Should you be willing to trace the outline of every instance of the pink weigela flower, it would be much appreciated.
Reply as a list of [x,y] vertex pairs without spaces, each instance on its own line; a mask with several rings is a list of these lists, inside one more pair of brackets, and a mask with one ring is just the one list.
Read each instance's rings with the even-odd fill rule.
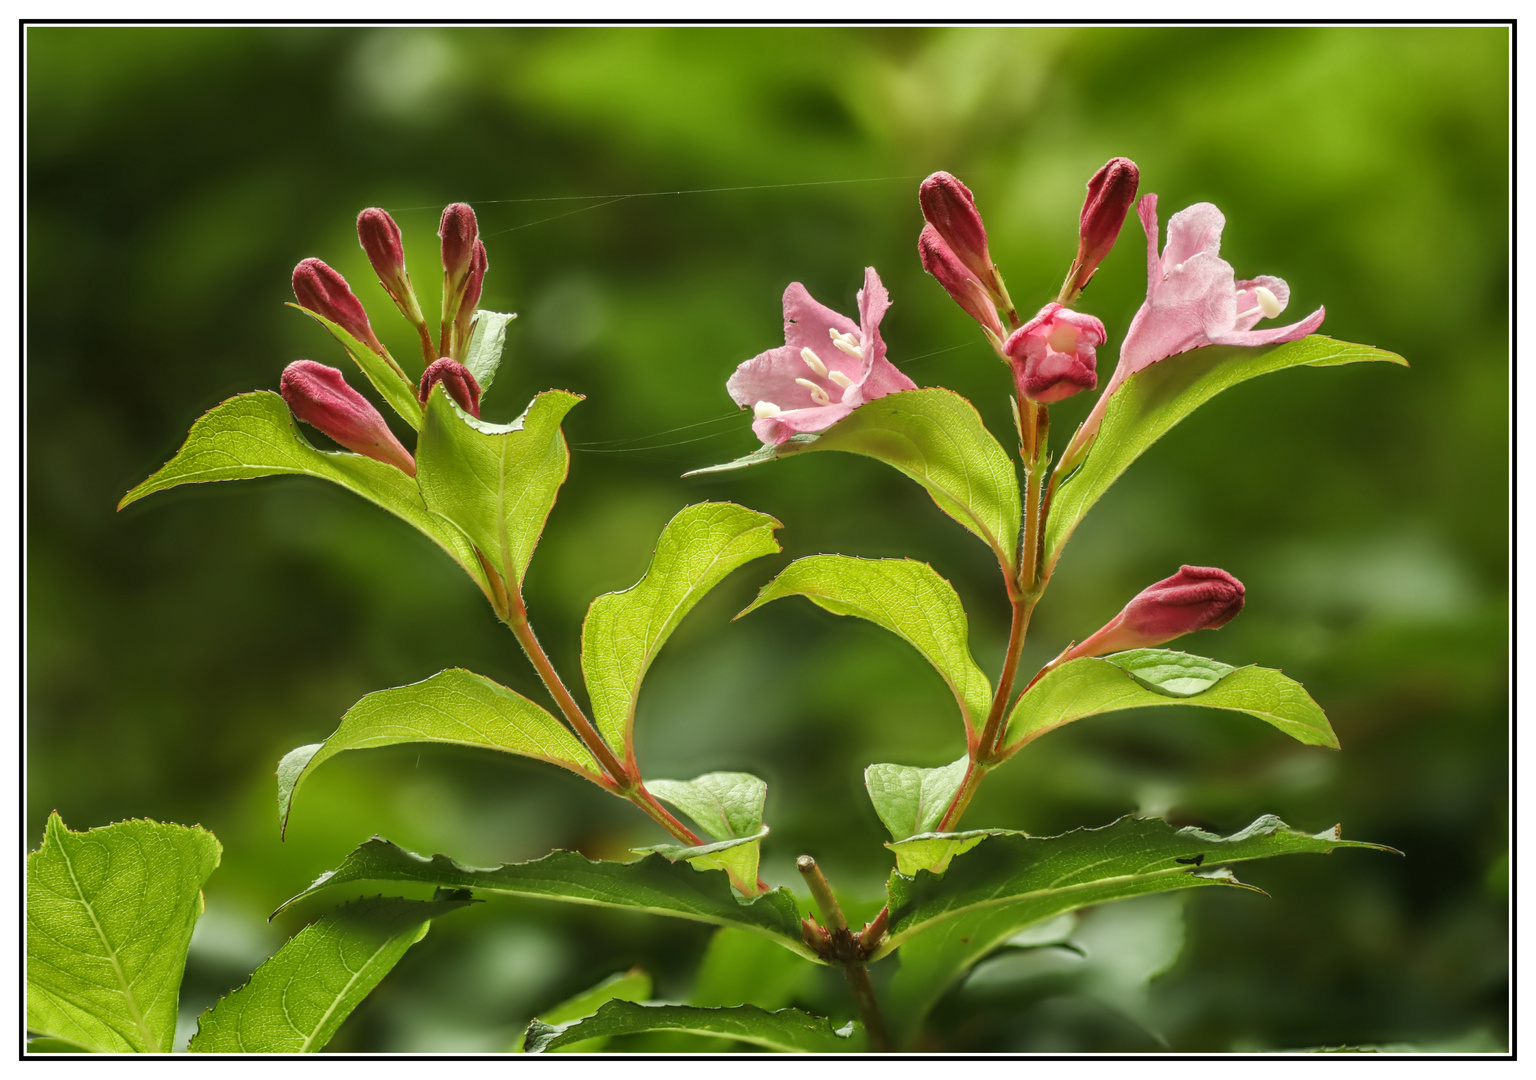
[[1096,386],[1096,347],[1106,342],[1106,331],[1101,321],[1053,302],[1048,304],[1032,319],[1009,336],[1003,347],[1011,365],[1020,395],[1041,404],[1050,404]]
[[780,445],[797,433],[821,432],[864,403],[897,391],[916,389],[916,385],[887,360],[878,325],[891,302],[874,268],[866,268],[864,287],[858,293],[859,325],[815,301],[800,282],[790,284],[783,295],[785,345],[764,352],[740,365],[726,385],[735,403],[754,412],[753,432],[767,445]]

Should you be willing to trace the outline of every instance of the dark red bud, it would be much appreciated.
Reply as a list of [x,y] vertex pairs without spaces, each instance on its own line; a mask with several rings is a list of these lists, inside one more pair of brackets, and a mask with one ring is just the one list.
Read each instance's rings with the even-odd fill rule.
[[379,278],[389,287],[405,274],[405,260],[401,232],[391,216],[381,208],[369,208],[360,213],[357,220],[357,229],[360,242]]
[[1145,589],[1130,601],[1116,618],[1070,652],[1069,657],[1093,656],[1158,645],[1197,630],[1219,628],[1236,616],[1244,605],[1245,591],[1241,582],[1225,571],[1217,568],[1182,566],[1178,573]]
[[480,387],[471,372],[460,363],[449,358],[440,358],[426,368],[420,384],[419,399],[425,406],[434,385],[441,382],[449,396],[464,410],[478,419],[480,415]]
[[470,326],[481,297],[484,279],[488,266],[488,262],[485,247],[478,238],[474,244],[469,272],[465,284],[464,292],[455,321],[456,330],[462,346],[467,346]]
[[971,271],[961,261],[932,224],[926,224],[920,234],[919,253],[924,269],[936,278],[958,305],[1001,341],[1004,333],[996,307],[987,290]]
[[308,360],[299,360],[288,365],[281,376],[280,391],[294,416],[321,431],[343,446],[357,453],[399,468],[412,477],[417,473],[413,457],[398,441],[377,409],[348,384],[339,370]]
[[365,310],[342,276],[318,258],[309,258],[300,262],[292,274],[292,288],[300,306],[324,317],[381,354],[384,350],[372,330]]
[[951,174],[941,171],[931,175],[920,184],[919,200],[924,217],[959,259],[988,290],[996,291],[996,272],[989,254],[985,228],[971,192],[963,183]]
[[445,270],[456,286],[468,271],[473,257],[473,249],[478,237],[478,229],[475,214],[471,207],[463,203],[454,203],[445,208],[440,222],[439,235],[441,239],[442,264]]
[[1122,157],[1112,159],[1096,172],[1087,184],[1088,192],[1080,218],[1080,244],[1074,265],[1073,288],[1079,291],[1085,286],[1114,245],[1130,207],[1134,203],[1139,182],[1139,169],[1131,160]]

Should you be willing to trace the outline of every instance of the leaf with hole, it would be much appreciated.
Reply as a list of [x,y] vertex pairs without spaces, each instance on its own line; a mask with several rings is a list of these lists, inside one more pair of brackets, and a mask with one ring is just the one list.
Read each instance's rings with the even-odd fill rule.
[[170,1053],[175,1030],[178,999],[192,930],[203,909],[202,886],[221,860],[221,844],[204,829],[137,819],[79,833],[68,830],[56,812],[48,817],[43,843],[26,861],[26,1023],[29,1030],[96,1053]]
[[586,747],[544,709],[506,687],[464,669],[448,669],[421,682],[368,694],[347,711],[336,731],[322,743],[300,746],[283,757],[277,768],[280,825],[285,833],[296,789],[322,762],[343,751],[409,743],[434,743],[486,748],[546,761],[568,769],[589,780],[598,781],[604,774]]

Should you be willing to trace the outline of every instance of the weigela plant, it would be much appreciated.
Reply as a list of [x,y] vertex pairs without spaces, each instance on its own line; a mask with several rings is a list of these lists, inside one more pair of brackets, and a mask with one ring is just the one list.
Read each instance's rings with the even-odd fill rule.
[[[797,860],[809,905],[787,884],[759,876],[767,784],[748,773],[714,772],[684,780],[651,777],[635,752],[634,715],[647,668],[682,619],[727,574],[779,549],[774,518],[726,501],[685,506],[661,531],[649,569],[632,588],[593,599],[581,630],[583,703],[541,645],[523,597],[529,564],[568,470],[562,419],[582,398],[559,389],[539,393],[511,425],[480,420],[482,396],[493,393],[510,315],[478,309],[489,260],[470,206],[454,203],[441,216],[442,305],[431,323],[413,287],[399,228],[381,208],[359,215],[358,238],[391,304],[415,329],[422,351],[413,375],[380,343],[354,290],[320,259],[304,259],[293,273],[297,307],[326,329],[363,376],[355,389],[337,368],[299,359],[282,371],[279,388],[232,397],[196,422],[177,456],[123,499],[124,505],[175,485],[285,473],[315,476],[347,488],[421,530],[464,570],[511,633],[548,693],[542,704],[462,668],[368,695],[348,710],[329,739],[292,750],[277,767],[281,828],[290,827],[296,794],[325,761],[342,751],[402,743],[454,743],[531,757],[571,771],[650,817],[663,834],[633,861],[597,861],[561,850],[534,861],[480,869],[371,838],[294,899],[364,881],[437,886],[444,904],[495,894],[613,906],[708,922],[844,973],[849,1004],[831,1014],[649,1003],[650,983],[608,983],[529,1029],[525,1049],[539,1052],[607,1036],[668,1029],[720,1034],[765,1049],[836,1052],[945,1047],[943,1033],[924,1031],[925,1016],[946,989],[1016,934],[1082,907],[1155,892],[1237,886],[1229,865],[1247,859],[1365,845],[1264,818],[1230,837],[1137,817],[1051,837],[1033,837],[999,822],[961,829],[978,787],[1035,740],[1075,720],[1130,707],[1189,705],[1255,717],[1308,746],[1339,747],[1325,713],[1298,683],[1269,667],[1234,665],[1161,646],[1235,618],[1246,601],[1242,583],[1225,569],[1186,566],[1135,595],[1106,626],[1085,625],[1038,673],[1020,669],[1030,619],[1077,524],[1140,454],[1191,411],[1234,383],[1282,369],[1401,358],[1315,334],[1324,309],[1288,326],[1260,328],[1286,309],[1290,289],[1274,276],[1239,281],[1218,252],[1224,216],[1205,202],[1173,214],[1161,254],[1155,195],[1136,200],[1140,172],[1122,157],[1094,172],[1079,219],[1079,242],[1058,295],[1015,309],[971,189],[942,171],[920,185],[919,259],[992,345],[1016,422],[1017,459],[984,425],[972,403],[943,387],[919,388],[889,361],[880,322],[892,302],[874,267],[866,268],[853,316],[821,305],[796,281],[783,294],[784,342],[740,364],[725,384],[762,446],[719,472],[817,451],[847,451],[886,463],[925,488],[938,508],[981,541],[996,562],[1012,625],[1000,669],[985,672],[971,656],[965,611],[951,584],[924,562],[824,554],[796,560],[767,582],[743,615],[788,596],[878,624],[912,645],[952,689],[966,752],[945,766],[870,763],[864,779],[893,860],[884,907],[855,925],[809,851]],[[1120,334],[1084,307],[1085,295],[1134,204],[1147,236],[1147,300]],[[223,1031],[253,1032],[237,1049],[263,1049],[257,1024],[239,1028],[238,1008],[259,1012],[261,970],[250,987],[206,1013],[194,1049],[230,1048]],[[1088,417],[1053,459],[1051,406],[1104,385]],[[409,448],[361,391],[369,387],[408,431]],[[1118,361],[1107,381],[1099,378],[1100,353],[1118,344]],[[346,449],[316,447],[303,424]],[[284,985],[303,984],[304,967],[295,960]]]

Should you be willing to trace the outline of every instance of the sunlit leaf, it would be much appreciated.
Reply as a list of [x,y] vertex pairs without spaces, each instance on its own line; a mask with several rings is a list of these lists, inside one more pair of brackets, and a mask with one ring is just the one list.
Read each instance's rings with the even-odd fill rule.
[[305,928],[256,969],[250,980],[202,1013],[188,1048],[193,1053],[313,1053],[322,1049],[352,1012],[416,942],[424,938],[432,919],[471,903],[466,895],[427,902],[388,897],[365,898],[344,906]]
[[474,377],[483,395],[488,391],[498,371],[505,345],[508,324],[517,317],[515,313],[501,313],[482,310],[476,314],[464,360],[464,365]]
[[1204,690],[1192,689],[1227,665],[1165,650],[1137,650],[1101,658],[1083,658],[1066,662],[1043,676],[1016,704],[1008,723],[1005,747],[1011,752],[1025,743],[1077,719],[1109,711],[1150,706],[1187,705],[1246,713],[1265,721],[1300,742],[1338,749],[1339,742],[1322,710],[1300,684],[1276,670],[1253,666],[1231,669]]
[[969,762],[967,755],[947,765],[935,768],[923,768],[882,763],[868,766],[865,771],[865,784],[877,814],[896,840],[902,840],[920,833],[929,833],[937,828],[948,806],[963,782]]
[[415,481],[396,467],[354,453],[320,451],[304,440],[284,400],[272,391],[256,391],[225,400],[194,423],[183,446],[166,465],[122,497],[119,509],[155,492],[184,484],[244,479],[275,475],[303,475],[328,480],[365,498],[407,522],[434,541],[485,589],[485,578],[468,539],[457,527],[428,510]]
[[710,837],[722,841],[757,835],[761,827],[767,787],[762,780],[748,773],[716,772],[702,775],[690,781],[660,779],[647,781],[646,785],[652,794],[683,811]]
[[778,447],[764,447],[731,463],[693,471],[687,476],[746,467],[808,451],[839,450],[883,461],[924,486],[939,507],[990,546],[1002,564],[1015,569],[1021,512],[1018,480],[1013,461],[987,429],[973,406],[964,398],[944,388],[929,388],[892,393],[857,408],[850,415],[817,436],[796,436]]
[[781,887],[747,900],[735,896],[724,873],[699,871],[654,854],[632,863],[593,861],[575,852],[557,851],[533,861],[486,868],[467,866],[443,855],[421,856],[376,837],[357,847],[336,869],[321,875],[310,886],[286,902],[280,910],[329,886],[361,881],[410,882],[441,888],[467,888],[479,893],[530,897],[629,909],[742,928],[766,936],[782,946],[814,960],[814,953],[802,942],[799,911],[792,892]]
[[567,472],[569,456],[560,425],[565,415],[583,397],[559,389],[537,394],[523,415],[507,426],[482,423],[457,410],[442,389],[434,389],[426,410],[417,450],[418,482],[427,506],[462,530],[513,587],[519,587]]
[[1012,834],[1010,830],[995,829],[945,833],[927,832],[884,844],[895,854],[898,873],[911,877],[921,870],[942,874],[955,856],[971,850],[989,836]]
[[1211,346],[1168,358],[1134,375],[1119,387],[1109,404],[1096,439],[1087,459],[1053,496],[1046,532],[1044,565],[1048,574],[1080,520],[1120,475],[1162,435],[1219,392],[1254,377],[1297,366],[1328,367],[1364,361],[1385,361],[1407,366],[1401,356],[1368,346],[1341,342],[1322,335],[1312,335],[1293,342],[1262,348]]
[[582,630],[582,668],[597,730],[622,759],[631,747],[634,714],[641,682],[653,659],[684,616],[722,579],[744,563],[781,550],[772,533],[781,525],[770,516],[730,503],[703,503],[682,509],[662,530],[650,565],[642,579],[628,590],[602,595],[591,602]]
[[277,768],[280,824],[284,832],[297,788],[325,760],[343,751],[415,742],[438,743],[487,748],[548,761],[591,779],[602,776],[601,768],[584,745],[544,709],[506,687],[464,669],[448,669],[421,682],[368,694],[347,711],[336,731],[322,743],[305,745],[287,753]]
[[68,831],[57,812],[48,817],[43,843],[26,861],[26,1028],[87,1050],[112,1053],[169,1053],[172,1049],[179,993],[193,926],[203,911],[202,886],[221,860],[221,845],[212,834],[200,828],[137,819],[79,833]]
[[343,329],[320,314],[291,302],[287,304],[324,326],[345,349],[391,408],[415,430],[421,429],[423,410],[417,396],[417,388],[392,359],[386,359]]
[[839,1053],[860,1052],[865,1049],[861,1030],[853,1023],[835,1029],[831,1021],[793,1008],[770,1013],[750,1004],[728,1008],[703,1008],[694,1006],[641,1004],[615,1000],[603,1006],[593,1017],[554,1027],[535,1020],[526,1034],[527,1053],[545,1052],[592,1038],[665,1031],[721,1036],[774,1051],[793,1053]]
[[[650,975],[642,969],[634,968],[626,972],[612,975],[590,988],[540,1013],[535,1019],[544,1025],[557,1026],[592,1015],[603,1005],[612,1000],[642,1002],[649,999],[653,991],[653,981]],[[591,1052],[601,1049],[607,1042],[607,1038],[599,1038],[567,1047],[571,1052]],[[526,1031],[520,1032],[508,1050],[515,1053],[524,1051]],[[773,953],[782,955],[782,951],[764,942],[765,946]],[[756,941],[762,940],[752,935],[746,935]]]
[[661,844],[631,849],[640,854],[656,853],[673,862],[685,861],[699,870],[721,870],[726,872],[733,886],[745,895],[756,895],[757,889],[760,842],[769,832],[768,826],[761,826],[755,834],[739,838],[733,838],[702,845]]
[[952,586],[927,564],[907,559],[861,559],[838,555],[818,555],[797,560],[764,587],[743,615],[784,596],[801,595],[834,614],[856,616],[878,624],[910,643],[942,675],[955,696],[968,730],[980,730],[992,703],[992,686],[970,654],[967,616]]

